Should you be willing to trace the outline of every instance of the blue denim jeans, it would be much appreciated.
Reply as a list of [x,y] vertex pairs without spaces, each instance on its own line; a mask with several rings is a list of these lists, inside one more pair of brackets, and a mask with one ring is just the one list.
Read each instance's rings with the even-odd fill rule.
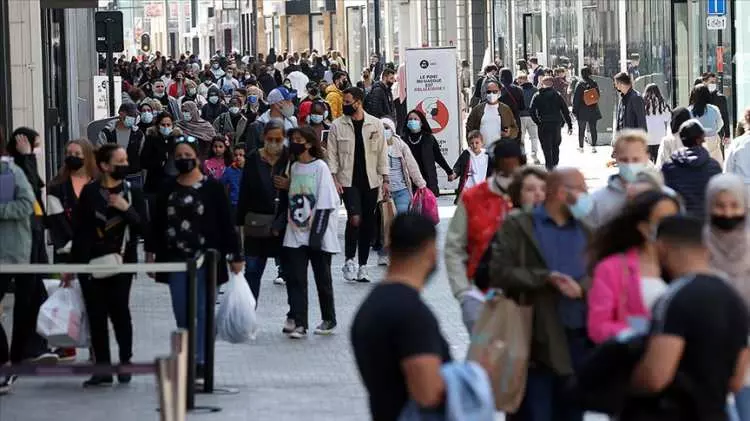
[[[568,398],[565,391],[570,376],[558,376],[546,367],[530,367],[528,373],[526,391],[522,404],[517,413],[505,417],[507,421],[583,421],[584,414],[582,410],[574,405],[572,401]],[[584,361],[589,349],[589,343],[584,330],[578,331],[567,331],[568,346],[574,370],[578,369]]]
[[730,416],[730,420],[735,421],[750,421],[750,387],[746,386],[738,391],[734,396],[735,406],[734,408],[727,408]]
[[[173,310],[178,328],[188,328],[187,306],[188,296],[188,287],[187,272],[178,272],[169,274],[169,284]],[[204,364],[206,327],[205,323],[206,305],[206,277],[205,269],[199,269],[197,272],[197,304],[196,308],[197,316],[197,323],[196,364]]]
[[402,189],[397,191],[391,192],[391,196],[394,201],[396,208],[398,214],[404,213],[408,211],[409,207],[412,197],[408,189]]
[[248,283],[257,303],[259,299],[259,296],[261,280],[263,274],[267,263],[268,258],[264,256],[245,256],[245,278]]

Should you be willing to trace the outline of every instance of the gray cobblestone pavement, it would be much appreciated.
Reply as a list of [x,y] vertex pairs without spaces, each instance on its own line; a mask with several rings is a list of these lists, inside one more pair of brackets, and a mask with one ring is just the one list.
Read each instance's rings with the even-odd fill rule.
[[[366,393],[360,382],[349,346],[348,332],[353,312],[372,286],[346,283],[341,276],[342,254],[333,258],[334,285],[338,326],[336,334],[329,337],[317,337],[311,334],[306,340],[292,341],[280,333],[287,309],[285,288],[271,284],[276,270],[269,264],[263,279],[258,311],[261,329],[256,340],[250,344],[234,345],[219,342],[216,346],[216,385],[236,388],[240,393],[233,395],[196,395],[196,405],[218,406],[223,410],[215,414],[189,414],[189,420],[318,421],[368,420]],[[141,421],[158,419],[154,377],[135,377],[130,385],[104,389],[82,389],[83,378],[20,378],[10,395],[0,398],[0,421],[74,420],[79,421]],[[134,285],[131,300],[134,328],[134,361],[147,361],[168,353],[168,336],[174,325],[168,289],[155,283],[144,275],[139,275]],[[439,317],[442,330],[450,342],[454,358],[462,358],[466,351],[468,338],[461,322],[457,304],[450,292],[443,268],[426,290],[423,296]],[[583,167],[591,187],[602,186],[605,176],[604,163],[610,153],[609,148],[600,148],[600,153],[579,155],[571,138],[566,138],[563,148],[562,164]],[[439,228],[443,234],[453,210],[451,197],[440,198],[442,221]],[[313,327],[320,319],[315,288],[310,288],[310,323]],[[370,259],[372,277],[379,280],[385,271],[376,266],[376,255],[372,252]],[[4,325],[9,329],[12,299],[6,299]],[[86,351],[79,352],[78,360],[86,360]],[[587,416],[587,421],[594,421],[600,417]],[[116,343],[112,337],[113,356]],[[340,240],[343,244],[343,222]]]

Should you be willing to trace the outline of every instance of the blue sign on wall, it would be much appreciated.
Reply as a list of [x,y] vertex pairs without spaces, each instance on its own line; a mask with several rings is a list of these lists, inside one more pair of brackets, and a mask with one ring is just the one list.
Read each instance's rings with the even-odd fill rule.
[[726,15],[726,0],[707,0],[707,15]]

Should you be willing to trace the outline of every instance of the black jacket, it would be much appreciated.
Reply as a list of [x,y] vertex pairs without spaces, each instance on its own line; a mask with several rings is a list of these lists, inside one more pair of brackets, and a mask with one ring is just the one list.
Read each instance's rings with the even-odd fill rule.
[[[142,165],[140,161],[140,155],[144,140],[144,133],[139,130],[131,130],[128,144],[126,148],[128,159],[129,168],[128,169],[129,174],[134,174],[140,172],[142,168]],[[108,143],[115,144],[117,143],[116,125],[112,127],[105,127],[102,131],[106,138]]]
[[709,152],[701,145],[695,147],[678,149],[672,156],[672,162],[665,164],[662,168],[665,184],[679,193],[684,200],[686,209],[689,214],[703,219],[705,212],[706,187],[710,178],[722,172],[721,166],[717,161],[710,157]]
[[288,191],[275,189],[273,185],[273,176],[288,175],[288,167],[289,161],[288,154],[285,150],[274,166],[270,166],[267,162],[263,161],[257,149],[247,156],[246,162],[243,172],[237,208],[236,226],[244,226],[246,214],[249,212],[276,216],[273,228],[280,233],[279,237],[268,239],[258,239],[245,236],[244,242],[244,250],[246,256],[278,256],[281,249],[287,220],[288,198]]
[[381,81],[379,81],[372,85],[371,89],[364,102],[365,111],[377,118],[388,117],[393,118],[393,96],[390,88]]
[[727,137],[731,137],[731,127],[728,110],[728,105],[726,96],[718,92],[713,92],[711,96],[711,104],[716,106],[719,110],[723,121],[724,121],[724,125],[719,132],[719,134],[722,138]]
[[577,119],[581,121],[596,121],[601,119],[602,115],[599,108],[598,103],[593,105],[586,105],[583,100],[584,92],[589,89],[596,89],[596,91],[600,93],[599,87],[593,80],[589,79],[590,80],[582,80],[576,84],[575,90],[573,96],[572,110]]
[[537,125],[550,124],[556,124],[562,126],[563,121],[567,124],[569,128],[573,126],[568,108],[564,100],[560,94],[551,87],[544,87],[538,91],[532,100],[531,106],[529,111],[532,119]]
[[[468,172],[470,168],[470,150],[466,149],[461,153],[453,167],[453,173],[459,177],[459,184],[456,193],[456,197],[454,202],[456,204],[468,178]],[[485,178],[489,178],[492,174],[493,170],[491,161],[488,154],[483,152],[488,155],[488,164]]]
[[258,84],[263,91],[266,98],[272,90],[277,87],[276,81],[274,80],[274,76],[269,73],[265,72],[258,77]]
[[530,116],[529,110],[531,105],[531,102],[534,96],[539,90],[530,82],[526,82],[520,86],[523,92],[524,105],[524,109],[519,113],[522,117],[526,116],[526,117]]
[[[627,94],[621,96],[621,100],[618,106],[616,118],[617,118],[617,130],[621,130],[626,128],[635,129],[640,129],[647,131],[646,115],[645,110],[645,104],[641,95],[635,90],[631,88]],[[622,119],[619,118],[622,112]]]
[[[236,258],[241,258],[239,238],[232,219],[229,201],[226,190],[220,182],[206,176],[198,190],[202,202],[211,206],[204,206],[205,211],[200,217],[201,222],[198,226],[205,240],[203,250],[214,249],[218,250],[220,255],[219,270],[219,284],[228,281],[228,275],[225,256],[231,254]],[[174,255],[169,247],[166,230],[168,216],[167,212],[168,198],[175,190],[177,186],[177,179],[171,179],[164,184],[157,195],[151,208],[148,234],[145,238],[145,251],[155,254],[156,262],[170,262],[185,261],[182,257]],[[157,282],[167,282],[168,273],[159,273],[157,277]]]
[[174,178],[177,174],[174,164],[173,152],[174,150],[175,138],[181,136],[183,132],[178,128],[174,128],[170,136],[165,137],[158,131],[156,127],[151,127],[147,132],[145,143],[141,152],[140,160],[142,168],[147,171],[146,179],[143,188],[144,192],[148,194],[153,194],[157,193],[166,180]]
[[[448,175],[453,174],[452,168],[449,165],[442,154],[438,142],[432,134],[427,135],[415,134],[410,133],[405,140],[416,160],[422,175],[426,182],[428,188],[437,196],[439,196],[439,191],[436,166],[436,162]],[[417,141],[421,135],[421,141],[414,145],[411,141]]]
[[50,184],[47,190],[47,212],[46,223],[55,254],[55,263],[63,263],[68,261],[69,250],[63,257],[59,252],[73,239],[73,213],[78,202],[78,199],[75,194],[71,180],[68,179],[62,182],[54,184]]
[[124,182],[122,186],[121,194],[128,200],[128,190],[131,200],[131,205],[125,213],[108,205],[104,188],[99,181],[95,181],[85,186],[82,190],[77,204],[73,212],[72,224],[73,234],[70,258],[70,263],[88,263],[91,259],[111,253],[120,253],[126,224],[129,228],[129,239],[126,245],[123,259],[125,263],[137,263],[137,247],[139,238],[143,235],[146,224],[147,209],[141,189]]
[[526,107],[524,99],[524,91],[518,86],[514,84],[510,84],[508,85],[502,84],[501,89],[501,95],[499,100],[509,106],[513,112],[515,118],[516,118],[518,126],[520,127],[520,116],[522,111],[526,110]]

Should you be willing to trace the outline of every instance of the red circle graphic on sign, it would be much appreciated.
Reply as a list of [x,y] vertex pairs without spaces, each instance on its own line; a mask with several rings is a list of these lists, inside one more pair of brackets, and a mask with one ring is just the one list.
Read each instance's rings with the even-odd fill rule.
[[434,97],[429,97],[418,103],[416,109],[424,113],[430,126],[432,133],[439,133],[447,127],[450,117],[450,113],[446,105],[440,100]]

